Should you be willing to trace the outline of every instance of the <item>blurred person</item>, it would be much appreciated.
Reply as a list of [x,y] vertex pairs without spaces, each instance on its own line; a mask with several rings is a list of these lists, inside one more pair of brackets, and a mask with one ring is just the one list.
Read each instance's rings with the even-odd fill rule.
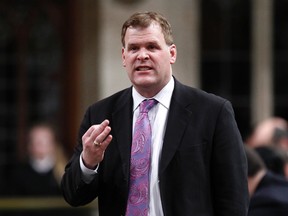
[[288,128],[288,124],[286,120],[282,118],[278,117],[270,117],[258,123],[253,130],[251,134],[247,139],[245,142],[251,147],[256,147],[265,145],[265,146],[274,144],[273,143],[274,135],[275,130],[278,129],[287,130]]
[[283,154],[280,149],[272,145],[268,145],[270,146],[261,146],[253,148],[255,149],[255,150],[259,155],[265,164],[266,168],[272,172],[279,175],[286,176],[284,175],[285,167],[285,160]]
[[266,168],[265,164],[257,152],[252,148],[246,145],[245,149],[248,163],[248,182],[250,198],[250,203],[249,207],[248,216],[288,216],[288,182],[283,176],[277,175],[273,173]]
[[47,123],[41,122],[33,125],[28,131],[27,154],[26,160],[22,163],[16,165],[12,173],[13,189],[12,194],[22,196],[61,196],[60,183],[61,179],[64,172],[64,168],[67,161],[58,139],[56,132],[53,126]]
[[274,131],[273,137],[273,141],[274,145],[278,147],[283,150],[288,154],[288,128],[286,129],[276,128]]
[[[271,148],[275,148],[281,156],[284,161],[283,168],[284,169],[283,173],[288,179],[288,127],[288,123],[286,119],[279,117],[275,116],[266,119],[258,123],[255,127],[250,135],[245,141],[246,144],[253,148],[259,148],[267,152]],[[265,154],[264,152],[261,153]]]
[[279,149],[284,159],[284,174],[288,180],[288,129],[285,130],[283,129],[276,128],[274,132],[273,141],[274,145]]
[[[25,161],[14,164],[14,167],[11,171],[9,190],[9,194],[14,197],[35,199],[35,204],[33,208],[29,208],[31,204],[21,210],[17,209],[3,212],[0,211],[0,215],[7,216],[66,216],[91,216],[91,209],[80,209],[76,211],[70,207],[60,207],[54,204],[53,198],[62,198],[62,193],[60,187],[61,178],[64,172],[65,165],[67,162],[66,156],[59,140],[58,133],[54,125],[46,122],[37,122],[30,127],[27,134],[27,153]],[[47,202],[51,199],[51,207],[43,209],[40,207],[38,208],[36,204],[39,198],[48,199]]]
[[73,206],[85,205],[98,197],[99,209],[99,216],[123,215],[178,216],[198,215],[246,216],[248,208],[247,164],[241,136],[234,118],[234,113],[231,103],[224,99],[206,92],[183,85],[172,74],[172,66],[175,62],[177,53],[176,46],[173,42],[171,26],[164,16],[154,12],[140,12],[132,15],[122,26],[122,60],[132,86],[94,104],[88,108],[79,130],[78,143],[73,156],[66,167],[62,182],[62,188],[65,200]]

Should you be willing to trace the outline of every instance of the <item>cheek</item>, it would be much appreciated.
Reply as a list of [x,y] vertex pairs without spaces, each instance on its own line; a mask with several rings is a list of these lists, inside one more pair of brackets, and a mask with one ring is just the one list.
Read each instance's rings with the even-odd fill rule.
[[133,77],[133,70],[130,64],[126,62],[125,70],[127,74],[129,79],[131,80]]
[[123,60],[123,65],[126,65],[123,67],[126,67],[126,69],[130,69],[131,70],[132,69],[135,62],[134,58],[131,56],[127,56],[129,57],[125,56],[127,57]]

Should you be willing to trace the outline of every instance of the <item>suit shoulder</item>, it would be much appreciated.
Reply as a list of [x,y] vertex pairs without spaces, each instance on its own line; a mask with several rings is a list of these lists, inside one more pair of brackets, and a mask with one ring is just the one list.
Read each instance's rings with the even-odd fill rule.
[[102,117],[103,116],[108,119],[110,115],[118,110],[122,107],[131,102],[132,100],[132,92],[131,88],[127,88],[125,89],[120,91],[112,95],[102,99],[92,104],[88,107],[86,111],[86,115],[88,115],[92,118],[93,118],[97,115],[98,116],[100,112]]
[[119,103],[123,103],[122,104],[126,101],[132,96],[132,92],[131,88],[126,88],[111,95],[96,102],[91,105],[90,104],[90,108],[92,108],[102,106],[108,106],[115,105]]
[[192,101],[195,106],[195,104],[199,104],[204,105],[202,104],[210,105],[215,105],[213,106],[217,105],[215,104],[222,105],[227,102],[231,103],[228,100],[220,96],[216,95],[212,93],[209,93],[201,89],[192,87],[182,84],[180,84],[179,89],[179,95],[182,95],[186,101]]

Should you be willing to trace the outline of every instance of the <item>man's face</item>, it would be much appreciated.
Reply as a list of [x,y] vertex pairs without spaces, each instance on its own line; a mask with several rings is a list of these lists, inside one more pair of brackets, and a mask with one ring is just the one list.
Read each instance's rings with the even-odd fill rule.
[[167,45],[165,41],[164,36],[159,25],[154,23],[152,23],[149,27],[145,28],[128,28],[126,32],[125,39],[125,47],[122,48],[122,55],[123,65],[126,69],[129,78],[136,89],[139,93],[146,97],[152,97],[160,91],[169,81],[171,77],[172,73],[171,64],[174,64],[176,60],[176,45]]

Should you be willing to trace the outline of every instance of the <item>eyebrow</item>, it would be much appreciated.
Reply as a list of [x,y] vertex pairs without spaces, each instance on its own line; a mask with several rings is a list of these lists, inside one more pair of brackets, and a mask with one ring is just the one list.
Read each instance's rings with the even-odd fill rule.
[[[151,45],[158,45],[159,47],[159,43],[158,42],[154,40],[154,41],[145,42],[144,44],[145,46],[153,44]],[[127,47],[135,46],[139,46],[139,45],[144,43],[140,42],[138,43],[133,43],[127,44]]]

